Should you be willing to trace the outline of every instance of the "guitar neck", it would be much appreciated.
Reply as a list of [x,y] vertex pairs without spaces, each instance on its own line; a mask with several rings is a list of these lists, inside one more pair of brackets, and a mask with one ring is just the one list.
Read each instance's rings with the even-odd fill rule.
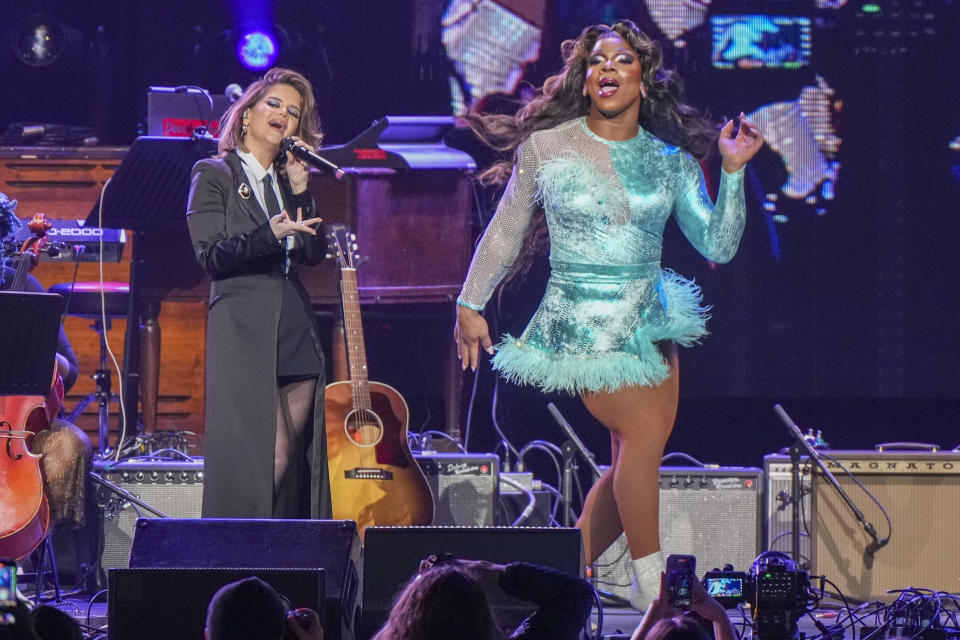
[[341,272],[341,294],[343,310],[344,330],[354,409],[371,409],[371,403],[367,362],[365,352],[365,345],[360,310],[357,280],[357,272],[355,268],[342,267]]

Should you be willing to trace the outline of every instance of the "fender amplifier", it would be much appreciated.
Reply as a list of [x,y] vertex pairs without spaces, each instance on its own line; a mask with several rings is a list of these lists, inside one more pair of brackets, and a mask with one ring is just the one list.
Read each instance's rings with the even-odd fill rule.
[[[664,554],[690,554],[697,557],[697,574],[702,576],[704,572],[731,563],[736,570],[745,570],[750,567],[760,550],[762,487],[763,473],[761,469],[750,467],[660,467],[660,530],[661,548]],[[596,589],[629,599],[632,566],[625,536],[621,536],[598,560],[594,570]]]
[[[955,535],[960,526],[960,453],[937,453],[854,451],[828,451],[824,463],[881,538],[889,537],[889,543],[870,554],[867,550],[872,540],[836,490],[818,469],[814,470],[812,487],[813,524],[812,528],[813,570],[833,581],[848,598],[865,601],[874,600],[892,601],[899,595],[886,590],[913,587],[950,592],[957,592],[960,576],[960,562]],[[889,527],[883,511],[891,518]]]
[[[789,456],[782,454],[769,454],[764,457],[764,470],[766,482],[766,493],[764,501],[764,549],[780,551],[792,555],[792,464]],[[801,460],[800,473],[802,497],[800,503],[800,555],[803,568],[810,569],[812,555],[810,537],[810,529],[812,524],[811,499],[810,494],[811,486],[810,465],[805,455]]]
[[495,454],[453,453],[415,453],[415,458],[426,478],[434,500],[434,526],[492,526],[496,524],[497,507],[499,503],[499,459]]
[[[203,458],[194,458],[189,460],[167,461],[125,461],[117,463],[109,461],[94,461],[94,471],[104,479],[136,497],[166,515],[175,518],[200,518],[203,484]],[[137,518],[156,518],[154,513],[136,505],[104,485],[98,485],[98,504],[102,511],[103,547],[100,562],[103,569],[127,567]]]

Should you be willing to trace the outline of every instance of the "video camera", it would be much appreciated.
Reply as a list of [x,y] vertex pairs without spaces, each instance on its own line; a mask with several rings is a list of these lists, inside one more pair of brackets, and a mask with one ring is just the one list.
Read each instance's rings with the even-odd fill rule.
[[709,571],[704,576],[704,586],[708,594],[727,608],[733,608],[742,603],[749,603],[754,624],[755,637],[761,640],[783,640],[795,637],[797,630],[797,621],[810,603],[810,578],[807,572],[799,569],[794,561],[783,552],[769,551],[761,554],[756,558],[749,571]]

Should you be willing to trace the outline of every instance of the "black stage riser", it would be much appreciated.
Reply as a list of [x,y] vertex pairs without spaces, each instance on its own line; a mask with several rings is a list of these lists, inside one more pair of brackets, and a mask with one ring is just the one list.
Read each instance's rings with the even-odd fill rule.
[[323,613],[326,639],[352,640],[356,621],[359,617],[362,569],[359,538],[354,521],[332,520],[203,519],[172,519],[141,519],[137,521],[130,557],[130,568],[280,568],[323,569],[325,573],[325,605]]
[[116,640],[203,640],[207,606],[215,592],[226,584],[252,576],[262,579],[288,600],[293,608],[308,607],[324,615],[324,569],[263,569],[241,568],[224,569],[166,568],[138,568],[134,569],[110,569],[109,575],[108,639]]
[[[537,564],[575,575],[581,575],[584,564],[580,532],[576,529],[543,528],[467,527],[368,527],[365,533],[363,611],[359,639],[369,638],[385,621],[398,591],[416,572],[421,560],[432,554],[451,553],[457,557],[503,563],[522,561]],[[508,596],[496,589],[486,592],[498,622],[514,627],[535,610],[531,604]]]

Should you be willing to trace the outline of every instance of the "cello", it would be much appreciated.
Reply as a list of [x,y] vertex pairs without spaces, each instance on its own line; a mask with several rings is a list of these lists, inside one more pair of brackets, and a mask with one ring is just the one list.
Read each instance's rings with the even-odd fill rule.
[[[45,539],[50,525],[50,511],[44,487],[44,478],[40,464],[41,456],[31,452],[26,441],[40,430],[48,427],[63,405],[63,384],[55,365],[48,396],[0,396],[0,557],[21,559],[33,552]],[[33,217],[28,226],[36,236],[24,242],[19,252],[21,257],[8,291],[24,291],[27,273],[45,242],[45,233],[52,225],[41,212]],[[2,208],[0,213],[13,217],[12,204]]]

